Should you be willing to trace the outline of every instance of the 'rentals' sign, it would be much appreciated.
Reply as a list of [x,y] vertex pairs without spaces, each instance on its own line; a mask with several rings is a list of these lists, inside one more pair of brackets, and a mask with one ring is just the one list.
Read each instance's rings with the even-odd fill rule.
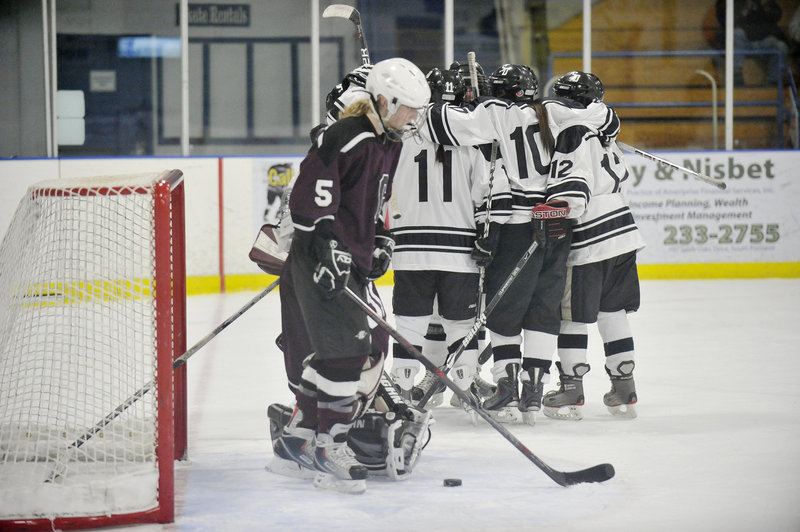
[[[246,27],[250,26],[250,4],[200,4],[190,3],[188,6],[188,22],[189,26],[227,26]],[[180,4],[176,4],[176,24],[180,25]]]

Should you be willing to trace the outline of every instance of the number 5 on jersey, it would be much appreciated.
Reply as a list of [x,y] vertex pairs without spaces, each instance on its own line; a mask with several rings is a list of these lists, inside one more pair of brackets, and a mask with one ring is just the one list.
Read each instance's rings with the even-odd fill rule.
[[318,207],[326,207],[332,204],[332,195],[330,190],[333,186],[333,181],[328,179],[320,179],[316,181],[314,201]]

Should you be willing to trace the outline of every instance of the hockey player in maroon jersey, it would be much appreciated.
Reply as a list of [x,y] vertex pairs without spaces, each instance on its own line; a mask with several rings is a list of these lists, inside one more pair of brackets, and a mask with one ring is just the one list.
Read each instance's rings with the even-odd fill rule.
[[367,76],[366,89],[370,97],[357,101],[343,111],[339,121],[322,130],[302,163],[289,202],[295,234],[281,278],[282,325],[287,353],[314,353],[306,360],[287,357],[287,375],[297,400],[295,415],[274,444],[275,454],[316,472],[315,486],[356,493],[364,492],[367,468],[356,460],[346,440],[358,408],[356,393],[363,368],[373,351],[367,317],[352,301],[340,295],[346,286],[365,299],[367,280],[381,276],[389,266],[393,241],[381,222],[384,203],[388,197],[401,148],[400,141],[414,122],[422,119],[422,112],[431,95],[422,71],[405,59],[394,58],[376,63]]

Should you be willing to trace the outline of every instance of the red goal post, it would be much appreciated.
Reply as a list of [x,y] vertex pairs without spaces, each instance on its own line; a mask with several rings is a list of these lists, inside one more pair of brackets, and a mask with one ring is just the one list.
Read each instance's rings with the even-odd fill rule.
[[39,530],[92,528],[174,520],[174,460],[186,454],[186,367],[173,371],[172,362],[186,351],[186,322],[184,188],[182,171],[173,169],[162,173],[46,181],[32,186],[21,201],[0,247],[0,504],[0,529]]

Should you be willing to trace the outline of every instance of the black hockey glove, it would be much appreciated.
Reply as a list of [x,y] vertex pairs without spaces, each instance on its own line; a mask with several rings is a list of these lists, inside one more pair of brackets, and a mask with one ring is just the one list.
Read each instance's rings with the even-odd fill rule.
[[345,247],[333,236],[326,238],[320,235],[314,234],[314,252],[318,261],[313,276],[313,281],[318,285],[326,299],[332,299],[339,295],[347,285],[351,271],[352,257]]
[[374,242],[375,246],[372,259],[372,268],[368,276],[368,280],[375,280],[383,276],[388,270],[390,266],[395,242],[390,232],[382,224],[378,224]]
[[567,202],[562,200],[555,200],[550,202],[536,205],[533,209],[532,216],[532,220],[534,231],[534,236],[540,247],[545,248],[548,244],[553,245],[565,238],[570,226],[570,221],[566,218],[569,212],[569,207]]
[[494,223],[490,223],[488,234],[484,237],[484,232],[485,224],[479,223],[476,228],[476,232],[478,236],[475,242],[474,248],[471,253],[471,256],[475,261],[479,267],[485,267],[489,265],[496,253],[499,241],[500,224]]

